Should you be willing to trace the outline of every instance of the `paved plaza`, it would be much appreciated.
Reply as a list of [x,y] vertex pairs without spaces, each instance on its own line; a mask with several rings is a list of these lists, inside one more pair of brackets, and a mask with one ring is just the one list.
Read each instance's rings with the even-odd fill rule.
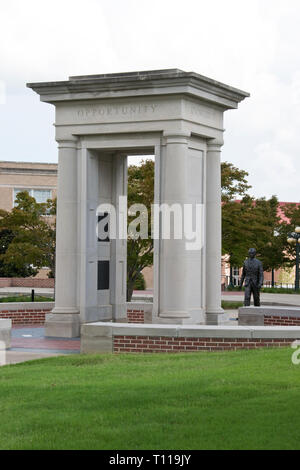
[[11,340],[11,348],[6,351],[6,364],[13,364],[47,357],[71,354],[78,354],[80,351],[80,338],[74,338],[70,339],[62,338],[49,338],[45,337],[45,330],[43,326],[31,325],[21,325],[12,327]]
[[[43,325],[19,325],[12,328],[11,348],[6,353],[6,364],[12,364],[47,357],[71,354],[80,354],[80,338],[54,338],[45,336],[45,329]],[[261,298],[262,304],[269,305],[289,305],[300,306],[300,299],[299,295],[287,294],[268,294],[262,293]],[[238,310],[231,310],[226,310],[223,315],[219,316],[219,325],[238,326]],[[222,292],[222,300],[233,301],[243,301],[244,292]],[[134,291],[134,298],[138,301],[142,298],[151,302],[153,293],[150,289],[146,291]],[[30,290],[29,288],[22,288],[24,293]],[[19,291],[20,293],[20,288],[10,288]],[[2,290],[0,288],[0,296]]]

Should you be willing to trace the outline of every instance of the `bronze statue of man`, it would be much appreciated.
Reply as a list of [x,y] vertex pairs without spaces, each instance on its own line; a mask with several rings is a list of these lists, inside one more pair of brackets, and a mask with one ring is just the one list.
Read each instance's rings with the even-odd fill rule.
[[263,267],[261,262],[256,257],[256,251],[254,248],[250,248],[248,254],[248,258],[244,262],[242,274],[240,282],[240,286],[241,288],[245,280],[245,291],[244,306],[250,306],[251,294],[253,292],[254,302],[254,306],[260,307],[260,290],[263,284]]

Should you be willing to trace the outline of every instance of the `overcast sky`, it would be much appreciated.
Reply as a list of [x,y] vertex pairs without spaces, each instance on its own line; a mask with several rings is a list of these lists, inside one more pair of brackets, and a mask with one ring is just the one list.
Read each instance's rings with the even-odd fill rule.
[[257,197],[277,195],[281,201],[300,201],[300,9],[299,0],[68,0],[12,0],[8,2],[0,0],[0,160],[57,162],[57,150],[54,138],[54,108],[48,104],[40,103],[37,95],[26,87],[26,82],[65,80],[71,75],[95,74],[167,68],[178,68],[199,73],[251,93],[251,97],[242,102],[239,109],[227,112],[225,116],[226,131],[222,159],[248,171],[253,195]]

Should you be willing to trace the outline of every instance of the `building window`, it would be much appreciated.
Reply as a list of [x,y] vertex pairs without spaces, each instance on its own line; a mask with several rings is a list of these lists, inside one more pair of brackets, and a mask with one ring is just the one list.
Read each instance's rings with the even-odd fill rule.
[[18,193],[22,192],[27,191],[31,197],[34,197],[37,203],[46,203],[48,199],[52,199],[52,191],[49,189],[37,189],[21,188],[17,188],[19,189],[14,189],[14,208],[16,204],[16,197]]
[[238,286],[239,284],[239,268],[237,267],[233,267],[233,284],[234,286]]

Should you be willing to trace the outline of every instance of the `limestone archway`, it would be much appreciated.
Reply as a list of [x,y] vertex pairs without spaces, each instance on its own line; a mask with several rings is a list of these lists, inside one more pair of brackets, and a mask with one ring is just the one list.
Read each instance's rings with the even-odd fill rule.
[[155,202],[159,204],[203,205],[203,246],[193,251],[186,250],[186,240],[155,240],[154,253],[154,296],[153,317],[155,322],[170,323],[198,323],[217,324],[221,308],[221,206],[220,155],[223,142],[223,112],[236,107],[249,94],[194,73],[173,69],[144,72],[72,77],[68,81],[27,84],[40,95],[41,101],[53,104],[56,109],[55,127],[59,153],[57,235],[56,286],[55,308],[47,320],[47,336],[78,336],[81,323],[112,320],[126,322],[126,240],[110,240],[99,244],[95,231],[96,210],[100,202],[117,203],[119,196],[126,195],[126,163],[128,154],[155,153]]

